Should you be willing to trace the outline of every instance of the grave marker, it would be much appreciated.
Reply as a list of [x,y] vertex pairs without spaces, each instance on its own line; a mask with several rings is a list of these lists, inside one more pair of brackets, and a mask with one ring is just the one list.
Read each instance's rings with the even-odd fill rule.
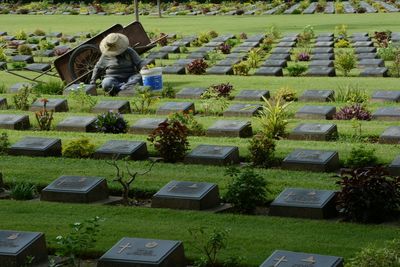
[[7,99],[2,97],[0,97],[0,110],[3,109],[7,109],[8,104],[7,103]]
[[228,109],[223,112],[223,116],[228,117],[236,116],[239,117],[251,117],[257,115],[262,106],[258,104],[245,104],[237,103],[229,106]]
[[139,134],[143,134],[147,135],[154,131],[159,125],[161,123],[163,123],[167,121],[167,119],[165,118],[142,118],[144,119],[139,119],[139,120],[135,122],[135,124],[130,127],[129,132],[132,133]]
[[282,67],[262,67],[258,68],[254,74],[254,75],[261,76],[283,76],[283,72]]
[[84,92],[88,95],[96,96],[97,94],[96,85],[90,84],[72,84],[65,89],[63,93],[65,95],[69,95],[72,91],[76,91],[80,89],[84,90]]
[[315,254],[303,253],[295,252],[280,250],[276,250],[270,257],[265,260],[263,264],[260,265],[260,267],[343,267],[344,263],[343,258],[334,256],[330,256]]
[[332,90],[307,90],[299,97],[299,101],[308,102],[327,102],[334,101],[334,91]]
[[191,151],[185,158],[184,161],[185,163],[194,164],[218,165],[222,165],[237,164],[239,163],[239,152],[238,147],[234,146],[229,146],[207,145],[199,145]]
[[337,127],[335,124],[329,124],[309,123],[302,123],[297,125],[293,131],[289,135],[288,139],[299,140],[305,140],[324,141],[328,141],[337,138],[338,134]]
[[207,89],[208,88],[183,88],[176,94],[176,98],[187,99],[200,99],[202,95]]
[[400,156],[397,156],[391,163],[388,167],[388,171],[390,175],[396,176],[400,176]]
[[301,109],[296,112],[295,117],[295,118],[306,119],[332,119],[336,112],[336,107],[332,106],[303,106]]
[[[49,98],[47,103],[46,104],[46,109],[50,111],[51,110],[54,112],[66,112],[69,110],[68,103],[66,99],[53,99]],[[42,99],[38,99],[30,106],[29,110],[35,112],[43,110],[44,103],[40,100]]]
[[217,65],[219,66],[212,66],[212,67],[207,69],[206,72],[207,74],[220,75],[233,75],[233,70],[232,66],[221,66]]
[[29,117],[28,115],[8,114],[0,114],[0,128],[6,129],[21,130],[25,130],[30,128],[30,124]]
[[360,76],[363,77],[388,77],[388,68],[384,67],[366,67],[360,72]]
[[248,101],[263,101],[263,97],[267,99],[271,98],[270,97],[270,94],[268,90],[254,90],[244,89],[246,90],[242,90],[235,96],[235,100]]
[[187,113],[191,112],[195,113],[195,107],[193,102],[167,102],[157,109],[156,114],[159,115],[167,115],[173,113],[180,112]]
[[339,167],[339,157],[337,152],[335,151],[310,150],[304,149],[296,149],[285,158],[282,163],[282,168],[292,170],[308,171],[325,172],[329,172],[337,170]]
[[217,136],[226,137],[240,137],[244,138],[246,137],[250,137],[253,135],[250,121],[225,120],[218,120],[211,126],[207,129],[206,134],[208,136],[219,137]]
[[130,106],[129,101],[123,100],[109,100],[105,101],[102,101],[95,106],[92,110],[93,113],[105,113],[109,111],[112,111],[117,112],[123,114],[127,113],[131,113],[131,109]]
[[9,149],[9,155],[26,156],[61,156],[61,139],[53,138],[29,137],[25,137],[25,138],[12,145]]
[[191,210],[202,210],[214,208],[220,204],[218,184],[199,182],[177,181],[173,180],[166,185],[153,195],[151,207],[156,208],[184,209]]
[[98,159],[122,159],[128,157],[132,160],[139,160],[146,159],[148,156],[147,147],[145,142],[139,141],[115,140],[110,140],[95,151],[94,157]]
[[385,108],[380,108],[373,113],[372,114],[372,119],[380,120],[397,121],[400,119],[400,108],[398,107],[383,107]]
[[56,129],[56,130],[61,131],[67,131],[88,132],[94,132],[97,130],[95,124],[97,119],[96,117],[76,116],[71,116],[73,117],[68,117],[66,118],[62,121],[57,124]]
[[371,99],[371,101],[376,102],[399,102],[400,100],[400,91],[375,91],[372,96]]
[[379,143],[390,144],[399,144],[400,142],[400,127],[398,126],[392,126],[388,128],[380,135],[379,139]]

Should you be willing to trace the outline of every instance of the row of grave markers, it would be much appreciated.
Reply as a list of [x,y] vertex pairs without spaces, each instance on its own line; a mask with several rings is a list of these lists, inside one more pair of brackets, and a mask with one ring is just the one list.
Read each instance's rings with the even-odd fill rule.
[[[124,266],[137,267],[186,267],[187,265],[182,241],[124,237],[98,259],[97,267],[120,267]],[[0,230],[0,261],[3,267],[17,267],[24,266],[28,257],[33,257],[32,264],[43,264],[35,266],[47,266],[48,260],[48,255],[44,233],[36,232],[13,231],[7,230]],[[278,267],[301,266],[328,267],[343,267],[344,261],[341,257],[323,255],[308,253],[303,253],[280,250],[277,250],[261,264],[260,267]]]

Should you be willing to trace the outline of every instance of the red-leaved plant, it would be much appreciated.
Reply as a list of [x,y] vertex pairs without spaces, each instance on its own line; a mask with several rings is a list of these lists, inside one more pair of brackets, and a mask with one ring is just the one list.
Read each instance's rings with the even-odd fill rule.
[[205,73],[208,66],[207,61],[206,63],[204,59],[196,59],[191,62],[191,63],[187,65],[187,69],[189,74],[194,74],[198,75],[203,74]]
[[212,85],[211,88],[213,90],[218,94],[218,97],[224,97],[228,98],[233,90],[233,84],[232,86],[229,82],[227,83],[223,83],[215,85]]
[[358,103],[347,106],[346,106],[342,108],[336,113],[335,118],[335,119],[340,120],[349,120],[353,119],[360,120],[371,120],[372,114],[371,116],[371,112],[366,109],[364,105]]

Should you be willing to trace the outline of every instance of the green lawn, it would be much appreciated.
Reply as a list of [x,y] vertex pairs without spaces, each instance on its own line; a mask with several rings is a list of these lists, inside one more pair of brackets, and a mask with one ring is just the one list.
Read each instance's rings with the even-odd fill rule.
[[[32,230],[45,232],[52,249],[55,236],[66,233],[68,224],[98,215],[105,219],[99,241],[92,253],[99,256],[123,236],[183,240],[186,254],[191,260],[200,258],[201,254],[194,250],[187,229],[202,226],[231,229],[228,248],[222,256],[243,255],[246,266],[259,266],[274,250],[279,249],[343,256],[347,261],[357,251],[371,242],[381,244],[386,240],[398,237],[399,222],[377,225],[362,225],[331,220],[304,220],[263,216],[250,216],[128,207],[60,204],[33,201],[29,202],[2,200],[0,204],[0,229]],[[221,33],[236,33],[245,32],[249,34],[266,32],[271,25],[275,24],[285,33],[301,31],[308,23],[318,32],[333,31],[338,23],[348,24],[350,32],[385,30],[400,31],[399,14],[395,13],[383,14],[353,15],[288,15],[233,17],[229,16],[167,17],[161,19],[153,17],[143,17],[142,22],[146,30],[151,31],[189,35],[211,30]],[[207,87],[214,83],[229,82],[235,86],[235,94],[244,89],[269,89],[272,96],[282,87],[288,86],[300,94],[307,89],[332,89],[337,91],[340,86],[351,85],[363,87],[370,96],[377,89],[400,90],[398,78],[379,78],[337,77],[333,78],[285,77],[164,75],[164,82],[169,84],[177,91],[185,87]],[[120,187],[112,181],[114,170],[102,160],[0,156],[0,171],[4,174],[7,186],[20,181],[30,181],[42,188],[61,175],[81,175],[105,177],[113,193],[120,193]],[[99,31],[118,23],[125,25],[133,21],[133,16],[54,16],[0,15],[1,29],[13,33],[20,29],[32,31],[38,28],[47,31],[61,31],[68,34],[85,31]],[[223,196],[226,191],[229,179],[224,173],[226,167],[157,163],[151,173],[137,178],[134,184],[134,191],[149,196],[171,180],[205,181],[217,183]],[[281,159],[296,148],[334,150],[338,151],[342,163],[348,158],[351,148],[361,145],[374,148],[380,161],[385,164],[390,163],[400,152],[400,145],[383,145],[376,143],[357,142],[350,138],[354,131],[352,121],[332,121],[312,120],[321,123],[337,123],[340,140],[327,142],[281,140],[277,141],[276,155]],[[285,187],[297,187],[315,189],[338,189],[332,173],[318,173],[287,171],[277,168],[256,170],[269,182],[268,200],[273,200]],[[147,136],[128,134],[113,135],[109,134],[60,132],[54,130],[47,132],[36,131],[35,113],[18,111],[12,107],[7,110],[1,110],[0,114],[8,113],[29,114],[33,129],[26,131],[0,130],[8,133],[12,144],[25,136],[41,136],[61,138],[64,144],[70,140],[82,136],[89,137],[97,148],[109,140],[146,140]],[[201,136],[190,136],[191,149],[201,144],[237,145],[243,160],[248,158],[248,139],[232,138],[213,138]],[[387,127],[398,125],[397,121],[388,122],[371,121],[362,123],[362,134],[366,137],[378,137]],[[89,116],[94,114],[80,112],[78,105],[69,99],[70,109],[69,113],[55,113],[54,125],[68,116],[77,115]],[[156,116],[153,111],[163,103],[171,100],[163,99],[151,108],[150,114],[145,115],[131,114],[124,116],[131,126],[139,118]],[[345,103],[307,103],[295,102],[289,107],[292,115],[303,105],[333,105],[341,108]],[[0,72],[0,84],[7,86],[22,80],[13,76]],[[206,128],[221,117],[199,115],[195,116]],[[144,170],[148,164],[144,161],[130,162],[132,170]],[[368,103],[369,110],[373,111],[382,106],[399,106],[392,103]],[[301,120],[290,117],[288,131],[292,130]],[[258,123],[252,117],[254,131],[260,130]],[[196,110],[202,111],[200,100],[195,100]],[[12,106],[12,94],[0,94],[6,97]],[[154,148],[148,143],[148,148],[152,156],[156,155]],[[108,98],[103,96],[97,96],[98,101]]]

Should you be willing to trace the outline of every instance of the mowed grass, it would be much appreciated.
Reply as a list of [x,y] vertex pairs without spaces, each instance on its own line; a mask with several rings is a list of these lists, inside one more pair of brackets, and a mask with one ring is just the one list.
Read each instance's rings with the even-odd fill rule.
[[[98,215],[105,219],[97,245],[92,252],[96,255],[101,255],[123,236],[183,240],[186,254],[191,259],[197,259],[201,256],[190,244],[193,240],[186,229],[202,226],[231,229],[228,249],[222,254],[225,258],[234,255],[244,256],[246,266],[259,266],[275,249],[281,249],[341,256],[348,260],[361,248],[372,242],[381,244],[386,240],[398,237],[399,222],[379,225],[362,225],[335,221],[307,220],[261,216],[249,216],[127,207],[83,205],[37,202],[1,201],[0,202],[0,229],[32,230],[45,232],[48,240],[53,241],[56,235],[68,233],[68,224]],[[285,33],[299,32],[309,23],[318,32],[333,32],[336,24],[349,24],[349,32],[371,32],[378,30],[400,31],[399,13],[387,14],[335,15],[252,16],[234,17],[229,16],[169,17],[163,18],[141,17],[145,30],[189,35],[211,30],[221,33],[236,33],[245,32],[249,34],[266,32],[273,23]],[[307,89],[330,89],[337,90],[339,86],[353,84],[365,89],[370,96],[376,89],[399,90],[399,78],[349,78],[265,77],[164,75],[164,81],[170,84],[177,91],[185,87],[207,87],[214,83],[229,82],[236,88],[235,94],[244,89],[268,89],[273,96],[280,87],[289,86],[300,94]],[[42,188],[61,175],[77,175],[98,176],[107,178],[109,186],[115,193],[121,189],[112,180],[116,171],[102,160],[0,156],[0,171],[4,173],[7,185],[20,181],[30,181]],[[101,31],[116,23],[126,25],[133,21],[133,16],[58,16],[0,15],[1,29],[12,33],[20,30],[33,31],[38,28],[47,32],[60,31],[69,34],[85,31]],[[152,171],[144,176],[139,176],[133,186],[133,190],[152,194],[171,180],[202,181],[217,183],[222,195],[226,192],[229,179],[225,174],[226,167],[157,163]],[[295,187],[321,189],[338,189],[333,173],[318,173],[287,171],[278,168],[268,169],[256,169],[269,183],[268,200],[273,200],[285,187]],[[346,138],[333,142],[322,142],[277,140],[277,157],[283,158],[296,148],[338,150],[342,162],[348,158],[352,147],[362,145],[376,149],[376,154],[382,163],[389,164],[400,152],[400,146],[357,142]],[[61,138],[64,144],[70,140],[82,136],[89,137],[98,147],[109,140],[146,140],[147,136],[127,134],[116,135],[92,133],[42,132],[33,130],[17,131],[6,130],[13,144],[25,136],[41,136]],[[238,145],[243,160],[248,157],[248,139],[228,138],[190,137],[191,149],[199,144]],[[369,121],[362,124],[363,136],[378,136],[383,130],[397,122]],[[354,132],[352,121],[317,121],[321,123],[337,122],[340,135],[349,136]],[[94,115],[78,112],[74,103],[70,101],[71,109],[70,113],[55,113],[55,124],[70,115]],[[13,76],[0,72],[0,82],[8,86],[22,80]],[[146,170],[147,161],[129,162],[129,166],[135,171]],[[212,117],[196,116],[206,127],[222,117]],[[156,115],[130,115],[125,116],[131,125],[139,118]],[[287,130],[293,129],[301,120],[291,118]],[[397,104],[369,104],[372,111],[382,106],[397,106]],[[307,103],[295,103],[290,108],[291,114]],[[343,103],[308,103],[310,104],[343,106]],[[23,113],[12,108],[0,113]],[[33,112],[24,112],[30,115],[31,122],[36,126]],[[169,100],[163,100],[152,108],[152,114],[156,107]],[[12,105],[11,95],[3,94],[8,100]],[[257,123],[252,119],[255,131],[259,129]],[[148,144],[151,155],[155,155],[154,149]],[[196,101],[196,107],[201,111],[200,101]],[[54,243],[50,242],[50,247],[54,249]],[[99,100],[106,98],[99,95]]]

